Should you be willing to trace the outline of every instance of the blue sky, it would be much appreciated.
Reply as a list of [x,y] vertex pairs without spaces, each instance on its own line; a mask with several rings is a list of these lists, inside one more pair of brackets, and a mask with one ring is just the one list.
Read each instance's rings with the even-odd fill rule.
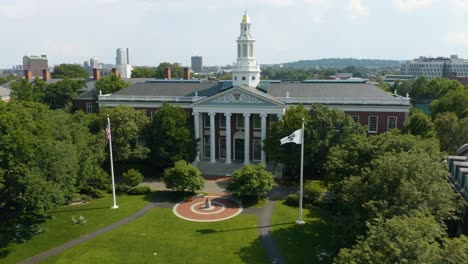
[[188,66],[192,55],[203,56],[205,65],[229,65],[236,59],[235,41],[239,33],[239,23],[246,8],[253,24],[253,34],[257,41],[257,61],[262,64],[279,63],[305,59],[333,58],[342,57],[386,59],[410,59],[420,56],[447,56],[457,53],[460,57],[468,58],[468,0],[244,0],[232,1],[210,0],[48,0],[0,0],[0,17],[2,21],[2,40],[0,46],[0,69],[22,63],[22,56],[29,54],[47,54],[51,65],[62,63],[80,63],[94,56],[107,63],[115,63],[115,50],[120,47],[130,48],[131,63],[137,65],[157,65],[162,61],[178,62]]

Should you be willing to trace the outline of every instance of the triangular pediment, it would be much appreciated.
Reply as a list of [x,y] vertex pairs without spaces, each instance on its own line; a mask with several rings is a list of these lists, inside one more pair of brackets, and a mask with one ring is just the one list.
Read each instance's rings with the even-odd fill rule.
[[258,90],[258,89],[242,85],[243,86],[237,86],[194,103],[194,106],[209,106],[222,105],[255,106],[281,106],[285,104],[268,94]]

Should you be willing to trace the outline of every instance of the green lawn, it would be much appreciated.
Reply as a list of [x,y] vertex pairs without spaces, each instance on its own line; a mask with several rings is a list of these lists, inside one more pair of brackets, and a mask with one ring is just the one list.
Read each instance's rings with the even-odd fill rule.
[[132,222],[68,250],[56,256],[46,260],[44,263],[176,263],[269,263],[266,254],[260,242],[257,227],[258,217],[251,215],[241,215],[225,221],[206,223],[192,222],[180,219],[173,214],[172,209],[158,208],[152,210],[140,218]]
[[[15,263],[62,244],[78,237],[96,230],[131,215],[145,206],[148,202],[149,197],[154,194],[147,196],[117,196],[118,209],[110,209],[112,202],[111,196],[100,199],[93,200],[88,204],[65,206],[54,210],[48,213],[51,218],[39,226],[43,232],[20,244],[12,244],[8,247],[9,253],[5,258],[0,258],[0,263]],[[77,218],[82,215],[87,223],[85,224],[72,224],[72,216]]]
[[[291,224],[290,226],[283,223],[294,223],[298,218],[298,208],[285,205],[281,201],[277,201],[272,218],[272,229],[275,240],[280,248],[288,263],[331,263],[333,256],[341,246],[341,237],[331,215],[326,211],[318,207],[314,207],[311,209],[303,209],[303,215],[304,225]],[[319,258],[321,252],[327,253],[330,257],[323,256],[321,261]]]

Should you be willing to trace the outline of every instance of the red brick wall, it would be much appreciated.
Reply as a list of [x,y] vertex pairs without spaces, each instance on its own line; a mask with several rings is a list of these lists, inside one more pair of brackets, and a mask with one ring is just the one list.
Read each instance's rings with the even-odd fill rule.
[[378,118],[377,129],[377,133],[380,133],[387,132],[387,127],[388,117],[391,116],[396,116],[397,118],[397,128],[401,129],[403,126],[404,121],[405,123],[406,114],[401,112],[347,112],[345,113],[351,116],[355,115],[359,116],[359,122],[366,127],[366,131],[368,124],[369,116],[377,116]]

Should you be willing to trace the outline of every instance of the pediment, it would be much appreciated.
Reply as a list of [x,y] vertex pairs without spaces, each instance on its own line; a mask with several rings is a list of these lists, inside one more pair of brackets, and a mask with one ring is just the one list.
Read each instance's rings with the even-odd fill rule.
[[261,94],[264,92],[256,91],[249,91],[254,88],[233,87],[233,88],[214,95],[193,104],[199,106],[205,105],[210,106],[221,105],[225,105],[262,106],[278,106],[284,104],[272,96],[265,94]]

